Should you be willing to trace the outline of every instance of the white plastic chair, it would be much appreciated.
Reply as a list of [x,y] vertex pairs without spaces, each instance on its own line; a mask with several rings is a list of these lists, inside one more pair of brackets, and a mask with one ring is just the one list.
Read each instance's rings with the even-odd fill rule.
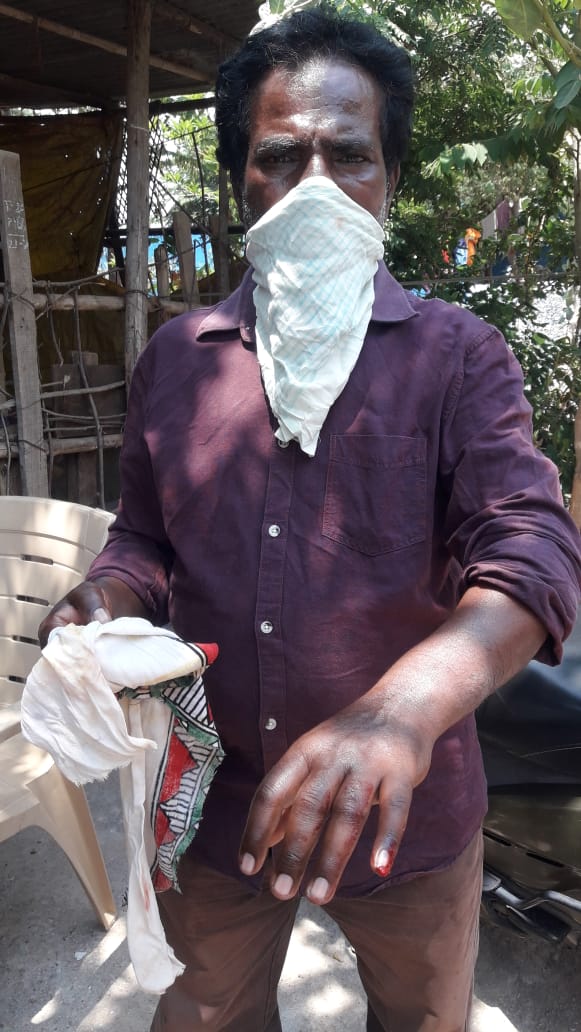
[[49,755],[27,742],[19,732],[19,709],[22,690],[27,676],[40,654],[36,630],[51,606],[83,579],[93,558],[100,552],[113,517],[110,513],[73,503],[41,498],[2,496],[0,500],[0,843],[31,824],[44,828],[64,850],[105,928],[109,928],[115,917],[115,906],[103,859],[83,789],[73,785],[61,775]]
[[108,512],[73,503],[49,499],[2,495],[0,499],[0,741],[19,730],[19,706],[23,685],[27,676],[40,654],[37,636],[38,626],[52,605],[83,579],[93,559],[102,549],[113,516]]

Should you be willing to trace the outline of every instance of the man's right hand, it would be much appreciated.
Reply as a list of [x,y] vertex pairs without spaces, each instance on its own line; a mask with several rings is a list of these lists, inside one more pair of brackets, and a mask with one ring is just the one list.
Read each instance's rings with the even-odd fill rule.
[[46,645],[50,633],[54,628],[70,624],[83,625],[95,620],[104,623],[121,616],[130,616],[147,617],[148,613],[138,596],[122,581],[113,577],[104,577],[95,580],[83,582],[72,590],[52,608],[39,627],[38,633],[41,647]]

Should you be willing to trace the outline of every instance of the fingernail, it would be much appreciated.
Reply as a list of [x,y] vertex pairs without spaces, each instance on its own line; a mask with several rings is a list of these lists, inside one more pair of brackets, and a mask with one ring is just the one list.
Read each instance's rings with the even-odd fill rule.
[[293,879],[287,874],[280,874],[276,879],[272,890],[278,895],[285,898],[291,895],[293,890],[294,884]]
[[245,853],[242,857],[240,863],[240,868],[242,873],[246,875],[252,875],[254,871],[255,867],[255,859],[250,853]]
[[324,877],[317,877],[307,890],[307,894],[310,900],[315,903],[320,904],[324,902],[329,892],[329,883]]
[[374,868],[377,874],[381,877],[387,877],[391,871],[395,858],[395,848],[388,849],[382,848],[376,852],[374,863]]
[[98,608],[93,611],[93,619],[103,624],[111,621],[111,617],[109,613],[103,608]]

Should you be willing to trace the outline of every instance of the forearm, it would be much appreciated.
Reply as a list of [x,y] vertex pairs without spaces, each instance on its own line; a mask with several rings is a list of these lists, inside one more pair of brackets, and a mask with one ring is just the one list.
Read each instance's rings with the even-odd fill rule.
[[419,742],[433,744],[447,729],[475,710],[482,701],[521,669],[537,652],[546,638],[546,630],[529,610],[508,596],[496,591],[474,587],[467,591],[452,616],[431,636],[404,655],[380,680],[370,694],[382,697],[392,719],[411,729]]

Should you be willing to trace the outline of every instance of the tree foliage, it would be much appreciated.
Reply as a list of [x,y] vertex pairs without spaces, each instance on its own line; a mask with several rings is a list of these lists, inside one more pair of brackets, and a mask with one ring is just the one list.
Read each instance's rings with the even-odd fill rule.
[[[501,328],[522,364],[533,409],[538,443],[558,464],[566,493],[571,489],[574,466],[574,424],[581,367],[578,348],[562,325],[543,331],[537,326],[538,310],[547,293],[566,302],[571,286],[561,277],[567,269],[575,273],[575,185],[568,133],[581,124],[581,84],[575,43],[581,0],[496,0],[496,4],[459,0],[443,3],[378,1],[364,4],[353,4],[383,24],[408,47],[415,63],[418,85],[414,144],[404,171],[403,185],[392,213],[388,239],[388,260],[399,279],[433,278],[436,293],[469,307]],[[462,269],[462,279],[453,281],[443,275],[442,250],[449,252],[468,226],[477,226],[504,196],[520,200],[520,215],[507,232],[486,243],[472,267]],[[514,279],[477,290],[474,281],[489,273],[498,254],[510,254]]]

